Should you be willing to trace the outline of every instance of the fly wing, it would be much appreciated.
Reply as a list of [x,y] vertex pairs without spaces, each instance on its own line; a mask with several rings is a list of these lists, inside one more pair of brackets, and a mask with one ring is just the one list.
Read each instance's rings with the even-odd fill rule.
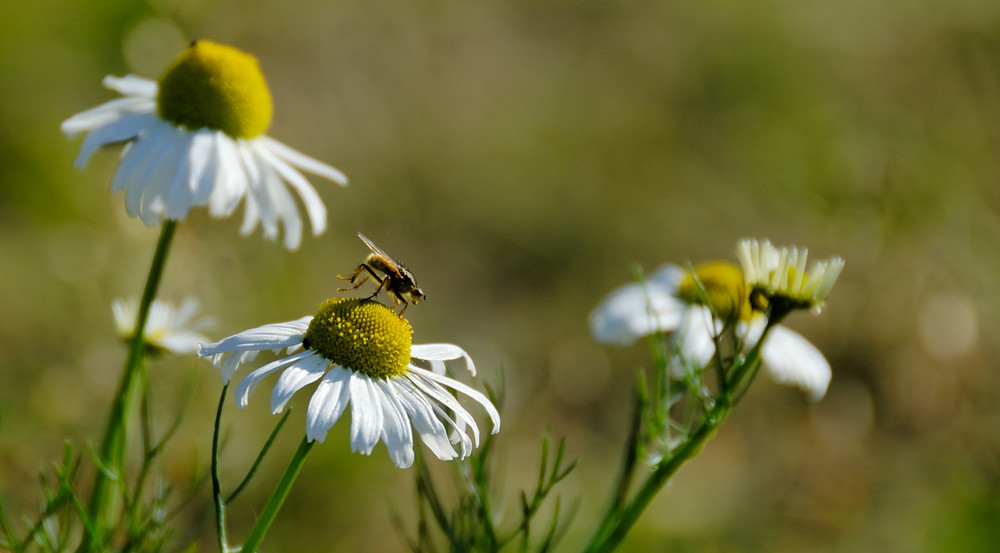
[[358,231],[358,237],[366,244],[373,254],[379,257],[388,265],[393,268],[398,268],[397,262],[390,256],[380,248],[371,240]]

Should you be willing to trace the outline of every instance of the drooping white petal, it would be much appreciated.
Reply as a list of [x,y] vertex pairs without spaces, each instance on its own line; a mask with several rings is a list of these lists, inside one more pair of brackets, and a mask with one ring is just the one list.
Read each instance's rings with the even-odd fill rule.
[[327,212],[324,203],[310,183],[296,170],[283,160],[275,155],[266,147],[262,146],[259,141],[254,141],[253,144],[258,155],[264,158],[271,167],[297,192],[301,199],[308,215],[314,237],[324,233],[326,226]]
[[824,396],[832,376],[832,371],[829,363],[818,349],[802,336],[787,328],[777,324],[770,331],[762,347],[763,368],[776,382],[794,385],[807,392],[812,400],[819,400]]
[[[236,150],[239,155],[243,167],[246,172],[246,180],[247,192],[246,205],[247,209],[243,225],[240,230],[243,235],[248,234],[254,230],[258,221],[261,225],[265,238],[272,240],[277,238],[279,226],[279,217],[277,208],[271,200],[264,182],[264,176],[258,164],[258,160],[244,141],[238,141]],[[254,218],[250,219],[251,211],[252,205]],[[251,219],[255,224],[250,224]]]
[[491,420],[493,427],[491,433],[496,434],[500,428],[500,417],[498,412],[492,403],[485,395],[478,391],[457,380],[444,376],[440,375],[411,366],[410,368],[419,371],[422,376],[441,385],[455,390],[467,396],[480,404],[486,411]]
[[233,213],[246,194],[247,187],[246,183],[248,179],[240,157],[236,143],[221,131],[214,131],[211,135],[214,154],[214,165],[206,170],[206,178],[212,177],[212,190],[209,202],[209,213],[215,217],[227,217]]
[[327,370],[328,362],[323,356],[313,351],[300,353],[295,355],[301,356],[299,361],[285,369],[279,377],[272,391],[271,402],[271,410],[274,415],[281,412],[293,395],[306,386],[320,379]]
[[409,415],[415,429],[425,445],[441,460],[450,460],[456,458],[457,454],[451,445],[446,428],[436,416],[433,407],[426,398],[412,390],[410,385],[402,378],[394,378],[387,381],[391,389],[395,391],[403,407]]
[[345,174],[333,167],[295,150],[280,142],[272,138],[265,136],[256,138],[274,154],[293,166],[308,172],[324,177],[345,187],[349,182]]
[[240,227],[239,231],[242,236],[247,236],[256,228],[261,219],[261,209],[258,198],[255,194],[248,192],[245,197],[244,202],[244,217]]
[[427,375],[439,376],[430,371],[423,370],[411,365],[404,376],[434,402],[450,409],[457,419],[471,428],[474,442],[478,446],[480,439],[479,429],[474,419],[456,399],[439,384],[425,377]]
[[398,468],[406,468],[412,465],[414,459],[413,440],[411,425],[403,404],[391,386],[384,380],[374,380],[375,388],[375,396],[379,399],[383,416],[383,425],[381,437],[386,446],[391,459]]
[[189,150],[187,155],[188,159],[189,169],[186,175],[186,185],[191,194],[191,206],[206,206],[210,197],[212,190],[211,184],[214,176],[206,176],[210,171],[214,170],[213,165],[217,162],[213,140],[213,132],[207,129],[202,129],[192,133]]
[[189,177],[191,170],[191,157],[192,143],[197,134],[185,132],[177,137],[176,146],[176,157],[173,161],[174,174],[164,192],[164,208],[162,214],[165,219],[181,221],[185,218],[192,203],[193,192],[189,184]]
[[473,361],[466,351],[460,347],[452,344],[441,343],[439,344],[416,344],[411,346],[411,356],[415,358],[430,361],[435,370],[439,374],[444,374],[443,370],[438,372],[435,362],[460,359],[464,359],[468,369],[473,376],[477,375]]
[[[447,423],[453,430],[448,436],[449,442],[460,444],[460,457],[464,459],[470,455],[473,448],[473,439],[464,431],[470,426],[465,423],[464,419],[459,417],[453,418],[439,403],[431,402],[432,407],[437,417]],[[475,435],[478,430],[477,425],[471,425]],[[476,437],[477,442],[478,444],[478,437]]]
[[71,138],[82,132],[100,128],[131,114],[155,113],[155,102],[147,99],[128,97],[113,100],[72,116],[61,124],[61,131]]
[[133,217],[139,217],[143,195],[147,187],[151,176],[159,167],[172,150],[170,142],[171,129],[164,125],[151,126],[142,138],[131,143],[131,147],[125,152],[121,165],[112,182],[112,192],[124,188],[126,209],[127,213]]
[[351,400],[350,389],[348,385],[352,372],[340,366],[332,366],[327,371],[311,398],[307,409],[306,422],[306,434],[309,441],[318,441],[323,442],[329,430],[338,420]]
[[285,248],[291,251],[298,249],[302,236],[302,221],[296,204],[290,192],[272,166],[262,159],[258,159],[258,166],[263,178],[263,185],[269,199],[274,206],[277,213],[278,221],[284,226]]
[[713,358],[715,351],[715,335],[722,331],[722,322],[712,318],[711,311],[707,306],[693,305],[687,308],[682,316],[682,321],[676,332],[674,340],[679,340],[680,351],[683,356],[696,362],[699,366],[703,367]]
[[80,152],[74,162],[75,167],[82,169],[95,151],[101,147],[125,142],[136,138],[157,116],[143,113],[126,116],[94,129],[88,132],[81,146]]
[[351,399],[351,419],[350,438],[352,450],[366,455],[370,454],[382,435],[383,417],[381,403],[376,395],[378,393],[371,378],[359,373],[353,372],[348,382]]
[[307,351],[292,356],[281,358],[266,364],[253,371],[239,383],[235,391],[235,395],[238,406],[242,409],[248,404],[249,398],[258,384],[262,379],[276,371],[283,369],[300,361],[303,357],[313,355],[313,351]]
[[134,319],[131,313],[133,311],[125,300],[119,299],[114,299],[112,303],[112,308],[115,325],[119,332],[120,333],[130,328],[134,328]]

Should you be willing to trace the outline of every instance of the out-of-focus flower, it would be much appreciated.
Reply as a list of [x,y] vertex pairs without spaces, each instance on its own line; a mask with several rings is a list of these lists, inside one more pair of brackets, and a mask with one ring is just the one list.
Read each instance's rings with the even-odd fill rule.
[[[199,305],[195,299],[187,298],[178,308],[168,301],[154,300],[150,306],[144,331],[144,343],[148,353],[163,353],[168,351],[177,354],[188,354],[195,353],[201,344],[209,339],[200,332],[214,327],[214,321],[209,318],[194,319]],[[135,325],[138,315],[138,301],[133,298],[128,300],[116,299],[111,303],[117,333],[127,342],[133,339],[135,331]]]
[[271,394],[271,411],[279,414],[295,393],[314,382],[320,381],[309,402],[306,417],[307,439],[322,441],[350,403],[351,410],[351,449],[368,456],[379,441],[384,442],[395,465],[401,468],[409,467],[414,460],[413,429],[436,456],[443,460],[466,457],[479,442],[479,430],[475,420],[452,393],[457,392],[479,403],[491,418],[493,433],[499,432],[499,413],[485,395],[446,375],[446,361],[461,359],[473,375],[476,369],[469,355],[460,347],[450,344],[411,344],[412,329],[407,321],[376,301],[353,299],[330,299],[322,304],[316,316],[250,329],[201,348],[199,356],[210,356],[213,364],[221,368],[223,381],[228,383],[241,363],[252,362],[262,350],[286,351],[280,358],[256,369],[241,381],[236,388],[236,400],[240,409],[247,405],[251,394],[263,378],[275,372],[281,372]]
[[300,246],[303,224],[290,187],[299,197],[310,220],[314,236],[324,232],[326,225],[326,206],[299,170],[310,172],[346,186],[348,180],[339,170],[294,150],[264,134],[270,124],[273,108],[270,93],[256,58],[234,48],[200,39],[187,48],[157,82],[136,76],[106,77],[103,85],[125,96],[73,116],[61,125],[67,136],[87,133],[75,164],[82,169],[98,147],[126,144],[111,186],[112,192],[124,190],[127,213],[152,226],[164,219],[182,221],[192,206],[207,206],[211,217],[229,217],[243,200],[244,216],[241,232],[249,235],[260,222],[268,239],[277,239],[280,225],[284,227],[284,246],[293,250]]
[[794,247],[777,248],[766,240],[744,239],[737,244],[737,255],[747,284],[751,290],[750,300],[756,309],[765,310],[770,303],[779,302],[786,313],[795,309],[809,309],[818,314],[825,304],[826,299],[844,266],[844,259],[837,257],[813,263],[807,273],[806,266],[808,251]]
[[[776,303],[782,306],[781,317],[793,308],[808,308],[816,312],[821,307],[843,265],[843,260],[839,258],[816,264],[809,273],[805,273],[805,251],[773,248],[770,242],[740,241],[738,252],[743,268],[726,261],[707,262],[693,267],[693,273],[673,264],[664,265],[642,282],[627,284],[611,292],[592,312],[589,320],[592,334],[598,342],[623,346],[635,343],[639,338],[657,332],[672,333],[681,353],[697,365],[705,366],[715,354],[715,337],[726,327],[733,328],[746,348],[754,347],[768,323],[762,310]],[[823,354],[803,337],[783,326],[774,324],[761,348],[762,367],[776,382],[798,386],[814,400],[823,398],[831,378],[831,368]]]

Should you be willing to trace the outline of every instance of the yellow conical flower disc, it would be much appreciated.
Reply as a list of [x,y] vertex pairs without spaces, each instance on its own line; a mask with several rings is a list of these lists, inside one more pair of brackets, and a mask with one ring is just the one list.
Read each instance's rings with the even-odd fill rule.
[[[735,264],[724,261],[712,261],[699,264],[693,267],[697,283],[690,273],[687,274],[678,289],[678,296],[689,303],[705,303],[705,296],[721,320],[747,320],[751,312],[748,292],[741,269]],[[699,282],[705,293],[699,288]]]
[[256,58],[235,48],[200,39],[192,43],[173,63],[160,79],[157,102],[159,114],[164,119],[191,130],[206,128],[222,131],[233,138],[250,139],[264,134],[270,124],[273,113],[273,104],[269,90]]
[[374,301],[341,298],[327,300],[320,305],[319,311],[310,323],[305,336],[304,345],[318,352],[331,362],[372,377],[383,379],[404,374],[409,363],[412,338],[412,328],[409,323],[383,304]]

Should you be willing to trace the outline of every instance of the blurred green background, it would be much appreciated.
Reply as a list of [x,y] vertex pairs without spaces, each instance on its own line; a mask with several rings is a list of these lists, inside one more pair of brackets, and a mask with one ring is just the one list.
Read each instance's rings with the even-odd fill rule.
[[[633,266],[729,257],[739,237],[760,237],[848,260],[823,316],[796,315],[787,322],[827,354],[835,373],[828,395],[817,404],[762,377],[721,431],[656,500],[625,544],[626,551],[993,551],[1000,540],[1000,377],[996,367],[1000,259],[1000,3],[977,0],[635,2],[603,1],[420,2],[176,0],[81,2],[42,0],[0,3],[0,492],[15,516],[35,508],[37,471],[59,456],[64,442],[98,441],[125,354],[112,328],[110,301],[140,293],[158,231],[125,216],[122,196],[106,193],[119,151],[100,152],[82,173],[71,166],[80,144],[62,137],[58,124],[70,115],[115,97],[99,85],[105,74],[157,76],[191,38],[211,38],[258,55],[277,105],[271,136],[339,167],[353,179],[348,189],[314,180],[330,212],[330,229],[292,254],[259,236],[238,237],[238,220],[212,221],[199,209],[180,226],[161,290],[164,300],[195,296],[218,323],[212,337],[312,313],[367,252],[354,235],[361,230],[412,268],[429,300],[407,311],[417,342],[455,342],[468,350],[491,383],[505,375],[507,396],[500,442],[512,519],[517,489],[532,486],[540,434],[549,427],[583,463],[559,491],[583,503],[563,550],[582,543],[604,503],[624,435],[634,372],[647,364],[641,348],[618,350],[597,346],[588,335],[587,313],[606,292],[631,279]],[[381,445],[370,458],[351,454],[343,421],[311,456],[264,547],[271,551],[401,551],[388,512],[412,512],[412,471],[395,470]],[[149,367],[161,428],[178,406],[179,389],[192,382],[193,402],[164,467],[179,487],[206,468],[219,380],[217,371],[201,359],[165,358]],[[226,469],[233,484],[274,423],[262,391],[243,413],[229,404]],[[232,535],[243,537],[302,433],[304,393],[279,444],[249,492],[230,510]],[[176,545],[198,534],[212,551],[211,508],[204,487]]]

